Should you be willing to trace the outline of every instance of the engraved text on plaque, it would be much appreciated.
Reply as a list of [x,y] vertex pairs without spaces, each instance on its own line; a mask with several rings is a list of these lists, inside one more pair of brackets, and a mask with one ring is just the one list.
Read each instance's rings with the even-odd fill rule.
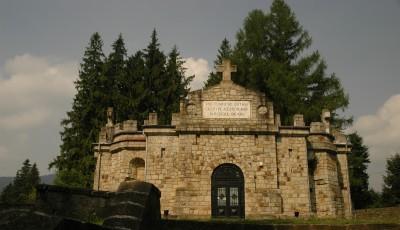
[[203,101],[202,104],[203,117],[206,118],[250,118],[250,102],[248,101]]

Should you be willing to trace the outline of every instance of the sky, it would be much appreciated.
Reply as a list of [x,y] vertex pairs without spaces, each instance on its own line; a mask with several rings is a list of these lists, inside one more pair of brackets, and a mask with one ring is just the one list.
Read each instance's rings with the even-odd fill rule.
[[[98,31],[103,38],[105,54],[109,52],[112,42],[122,33],[130,55],[148,44],[153,28],[157,30],[162,49],[167,52],[176,44],[186,61],[187,73],[197,75],[192,84],[193,90],[201,87],[209,72],[221,41],[226,38],[235,44],[235,36],[247,14],[254,9],[269,11],[271,0],[159,0],[118,0],[114,1],[100,0],[1,0],[0,5],[0,176],[13,176],[26,158],[37,163],[41,174],[49,174],[48,164],[59,152],[61,121],[71,106],[75,91],[73,83],[77,78],[82,55],[91,35]],[[387,158],[400,150],[400,44],[400,0],[335,0],[290,0],[286,1],[295,13],[300,23],[313,39],[311,50],[318,50],[327,63],[329,73],[336,73],[350,98],[349,108],[342,113],[348,116],[354,116],[354,123],[350,130],[360,133],[369,149],[371,162],[368,169],[371,187],[380,191]]]

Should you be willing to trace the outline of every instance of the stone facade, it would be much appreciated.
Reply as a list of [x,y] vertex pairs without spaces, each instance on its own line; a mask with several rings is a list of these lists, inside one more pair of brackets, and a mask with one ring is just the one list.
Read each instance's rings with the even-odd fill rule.
[[[181,100],[179,113],[173,114],[171,125],[167,126],[157,124],[157,114],[151,113],[141,132],[137,128],[136,121],[127,121],[117,124],[112,124],[112,116],[109,111],[109,121],[100,133],[99,142],[93,145],[97,163],[94,181],[94,190],[115,191],[121,182],[128,177],[149,182],[157,186],[161,192],[161,211],[168,210],[169,215],[181,217],[210,217],[214,210],[224,212],[219,205],[234,201],[240,193],[244,196],[238,200],[244,210],[240,216],[254,218],[292,216],[297,215],[305,217],[309,216],[328,217],[351,216],[347,157],[350,147],[344,135],[331,129],[329,123],[330,115],[329,111],[322,111],[321,122],[313,122],[307,127],[301,115],[294,115],[292,126],[281,126],[279,114],[274,113],[273,103],[262,94],[242,87],[233,83],[230,79],[230,72],[236,68],[225,68],[231,64],[226,61],[222,67],[224,79],[220,84],[207,89],[190,92],[187,99]],[[243,191],[236,192],[226,185],[226,190],[212,190],[212,181],[215,171],[222,165],[233,165],[238,167],[243,177]],[[237,211],[234,206],[229,212],[234,216]],[[214,202],[212,197],[218,192]]]

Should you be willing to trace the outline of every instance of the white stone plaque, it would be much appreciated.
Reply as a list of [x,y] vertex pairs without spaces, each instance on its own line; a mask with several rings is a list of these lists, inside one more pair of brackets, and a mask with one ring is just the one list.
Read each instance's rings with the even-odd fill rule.
[[206,118],[246,118],[250,119],[250,101],[203,101],[202,103],[202,107],[203,117]]

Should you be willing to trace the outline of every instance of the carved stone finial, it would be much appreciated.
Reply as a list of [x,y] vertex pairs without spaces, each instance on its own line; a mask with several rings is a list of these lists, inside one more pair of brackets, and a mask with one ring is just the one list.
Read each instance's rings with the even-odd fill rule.
[[326,133],[330,133],[331,117],[331,112],[327,109],[323,109],[321,115],[321,120],[325,127],[325,129]]
[[231,61],[228,59],[224,59],[222,62],[222,64],[216,66],[217,72],[222,72],[223,77],[223,81],[230,81],[231,79],[231,73],[237,71],[237,66],[235,65],[231,65]]
[[112,107],[108,107],[107,112],[107,125],[105,126],[113,126],[113,109]]

